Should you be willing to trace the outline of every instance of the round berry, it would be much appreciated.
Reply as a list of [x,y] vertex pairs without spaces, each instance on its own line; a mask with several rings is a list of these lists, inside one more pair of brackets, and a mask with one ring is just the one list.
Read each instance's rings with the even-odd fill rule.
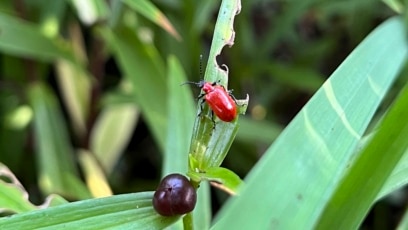
[[194,209],[196,202],[196,191],[188,179],[184,176],[180,174],[170,174],[163,178],[159,185],[154,194],[153,201],[153,207],[160,215],[167,216],[181,215],[190,212]]

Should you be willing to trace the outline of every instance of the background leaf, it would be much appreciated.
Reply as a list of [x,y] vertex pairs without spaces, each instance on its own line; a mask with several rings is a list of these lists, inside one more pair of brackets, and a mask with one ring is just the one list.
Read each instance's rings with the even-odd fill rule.
[[90,25],[102,20],[106,19],[109,14],[109,9],[106,2],[102,1],[95,0],[85,1],[75,0],[71,0],[72,3],[78,13],[78,15],[82,22],[87,25]]
[[[57,80],[58,83],[63,95],[64,102],[66,106],[72,122],[74,130],[78,136],[84,136],[86,133],[86,118],[89,116],[92,90],[91,85],[92,87],[91,81],[92,77],[88,71],[87,71],[81,66],[65,60],[59,59],[55,64],[56,70],[58,71]],[[78,24],[72,23],[69,28],[70,44],[72,46],[73,54],[79,63],[87,63],[88,61],[85,54],[83,37]]]
[[46,193],[59,193],[69,197],[89,198],[90,196],[87,190],[77,177],[77,173],[73,159],[73,151],[68,142],[68,137],[65,124],[61,115],[60,108],[52,92],[44,85],[38,83],[30,86],[29,93],[30,100],[34,113],[34,131],[36,135],[38,143],[38,152],[40,155],[38,164],[40,169],[39,174],[39,184]]
[[130,0],[123,0],[123,2],[136,11],[142,15],[155,23],[161,27],[178,40],[181,40],[181,37],[164,14],[158,9],[149,1],[145,0],[136,0],[138,1]]
[[164,149],[167,126],[166,119],[166,99],[167,90],[165,86],[165,72],[164,64],[159,56],[155,47],[142,43],[133,31],[128,28],[123,28],[118,30],[115,34],[111,31],[107,30],[101,31],[104,37],[107,41],[114,52],[124,73],[132,84],[136,102],[140,107],[148,124],[151,128],[160,147]]
[[135,124],[139,117],[139,110],[134,104],[128,103],[123,103],[121,104],[106,105],[101,112],[92,131],[90,147],[92,152],[94,153],[105,171],[109,174],[112,172],[126,146],[130,140]]
[[20,56],[36,58],[42,60],[51,60],[62,57],[68,60],[74,61],[73,56],[69,52],[67,48],[63,45],[62,41],[58,41],[57,39],[52,39],[43,34],[39,27],[23,21],[3,13],[0,13],[0,26],[1,30],[0,39],[0,50],[7,53]]
[[84,172],[85,179],[87,186],[91,193],[93,197],[99,198],[100,197],[104,197],[113,195],[110,187],[106,179],[103,171],[98,162],[92,155],[89,151],[81,150],[79,154],[80,163]]
[[182,83],[186,81],[186,77],[180,64],[174,56],[170,56],[168,59],[169,72],[167,77],[168,81],[168,89],[169,95],[167,105],[168,103],[168,115],[169,123],[167,137],[167,142],[164,155],[164,164],[162,174],[164,176],[170,173],[179,173],[186,174],[188,167],[188,145],[192,130],[193,120],[195,116],[191,90],[187,87],[180,86]]

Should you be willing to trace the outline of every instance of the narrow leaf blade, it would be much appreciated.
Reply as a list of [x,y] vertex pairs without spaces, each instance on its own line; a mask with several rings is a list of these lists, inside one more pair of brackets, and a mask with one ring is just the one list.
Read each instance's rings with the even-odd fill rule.
[[397,165],[408,146],[406,138],[408,135],[408,122],[400,122],[408,117],[408,85],[403,90],[390,110],[385,117],[376,133],[369,143],[363,150],[342,181],[340,185],[324,210],[316,229],[326,229],[331,227],[334,222],[339,229],[357,229],[364,217],[368,212],[381,188]]
[[[393,18],[388,20],[371,33],[349,56],[332,75],[288,126],[267,151],[262,159],[245,179],[246,183],[239,197],[235,197],[219,212],[218,222],[213,229],[237,228],[248,229],[255,227],[259,229],[277,228],[281,229],[304,228],[311,228],[317,223],[326,202],[332,195],[349,163],[355,148],[380,102],[393,81],[407,56],[407,49],[404,26],[399,18]],[[242,211],[256,209],[256,212]],[[356,114],[355,109],[359,108]]]
[[37,151],[39,155],[38,165],[40,170],[39,181],[40,186],[46,194],[57,193],[70,197],[83,198],[90,198],[89,194],[80,180],[74,163],[72,146],[70,145],[66,126],[62,116],[60,108],[54,95],[50,89],[41,83],[35,83],[29,87],[28,92],[30,103],[34,112],[34,132],[36,140]]
[[119,195],[103,198],[86,200],[65,204],[50,208],[18,214],[8,217],[0,218],[0,229],[17,229],[24,230],[45,228],[50,229],[62,229],[60,228],[72,229],[163,229],[173,223],[181,216],[169,217],[163,217],[156,213],[152,206],[152,202],[153,192],[138,193]]

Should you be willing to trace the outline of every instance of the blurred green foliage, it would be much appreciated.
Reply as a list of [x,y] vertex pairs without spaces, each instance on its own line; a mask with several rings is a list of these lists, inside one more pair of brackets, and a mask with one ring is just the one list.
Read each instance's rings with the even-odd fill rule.
[[[6,165],[17,177],[30,195],[30,200],[36,204],[41,204],[48,195],[56,193],[68,200],[77,200],[114,194],[153,190],[163,172],[176,171],[184,172],[187,165],[186,153],[172,154],[170,146],[174,142],[180,148],[188,149],[190,121],[184,121],[192,117],[192,98],[180,105],[168,98],[175,98],[171,74],[177,74],[176,81],[200,81],[199,55],[203,54],[205,64],[209,54],[216,18],[221,1],[209,0],[132,0],[90,1],[2,0],[0,4],[0,162]],[[240,116],[240,128],[223,165],[244,178],[275,139],[329,76],[368,34],[383,21],[398,13],[404,13],[404,7],[396,1],[385,1],[389,6],[382,2],[369,0],[326,1],[254,0],[242,2],[242,11],[235,19],[235,46],[225,47],[217,58],[218,64],[229,66],[229,87],[237,98],[244,98],[248,93],[251,99],[246,116]],[[405,83],[407,69],[405,68],[391,90],[387,91],[386,99],[373,120],[371,127],[376,127],[394,98]],[[376,224],[375,218],[387,218],[388,227],[398,224],[390,220],[401,216],[403,205],[386,205],[386,210],[397,210],[395,216],[371,214],[364,225],[369,228]],[[217,211],[226,198],[215,190],[213,198],[213,210]],[[209,225],[209,200],[205,200],[201,222]],[[187,138],[170,139],[172,134],[188,136]],[[178,106],[175,114],[169,105]],[[186,85],[186,91],[183,95],[191,95]],[[184,116],[177,115],[177,111],[185,112]]]

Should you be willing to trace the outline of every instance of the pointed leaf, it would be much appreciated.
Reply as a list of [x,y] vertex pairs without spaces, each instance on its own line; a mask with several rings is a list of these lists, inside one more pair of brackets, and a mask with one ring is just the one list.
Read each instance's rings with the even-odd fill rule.
[[102,165],[107,174],[110,174],[130,140],[134,130],[136,122],[138,121],[139,115],[139,110],[133,103],[121,103],[119,104],[109,104],[103,107],[102,111],[99,115],[95,124],[92,130],[90,139],[91,139],[90,147],[92,151],[98,159],[98,160]]
[[163,61],[154,46],[150,44],[143,44],[136,35],[133,29],[127,28],[121,28],[114,32],[108,29],[100,30],[101,34],[109,45],[113,50],[115,56],[119,63],[120,67],[125,75],[132,84],[135,100],[140,107],[142,111],[144,118],[147,122],[160,148],[164,151],[166,132],[167,132],[166,101],[167,90],[165,82],[165,69]]
[[62,43],[61,41],[48,37],[41,31],[40,27],[25,21],[16,18],[0,12],[0,50],[6,53],[22,57],[29,57],[34,59],[38,59],[46,61],[51,61],[57,58],[63,58],[75,62],[73,57]]
[[[250,173],[245,180],[246,184],[241,191],[240,196],[232,198],[220,212],[214,229],[236,228],[247,229],[255,228],[264,229],[276,228],[287,229],[299,228],[310,229],[318,222],[327,202],[333,194],[340,180],[349,166],[352,155],[360,139],[383,97],[396,77],[399,70],[407,57],[407,48],[404,25],[399,18],[392,18],[383,23],[362,42],[337,69],[281,134]],[[241,210],[257,210],[255,213]]]
[[170,22],[164,14],[158,9],[156,7],[152,2],[145,0],[123,0],[123,2],[136,11],[148,19],[155,23],[161,27],[178,40],[180,41],[181,39],[180,35],[178,33]]
[[0,163],[0,213],[5,212],[10,212],[17,213],[24,212],[37,209],[28,199],[28,194],[21,184],[12,172],[4,165]]
[[34,113],[34,132],[38,156],[39,174],[39,185],[46,194],[55,193],[62,194],[66,196],[80,198],[86,198],[90,197],[85,187],[80,180],[74,163],[72,146],[70,145],[66,126],[59,106],[54,95],[51,90],[41,83],[31,84],[28,90],[28,94]]
[[138,193],[119,195],[102,198],[85,200],[61,205],[55,207],[18,214],[8,217],[0,218],[0,229],[12,229],[27,230],[44,228],[51,229],[59,229],[63,228],[68,229],[163,229],[176,221],[181,216],[169,217],[163,217],[156,213],[152,206],[152,200],[153,192]]
[[109,8],[106,2],[105,1],[93,0],[81,1],[83,0],[70,0],[77,11],[79,17],[82,22],[87,25],[91,25],[99,21],[106,19],[109,13]]
[[83,169],[84,175],[88,188],[92,194],[96,198],[110,196],[113,194],[106,178],[104,174],[103,170],[97,160],[93,157],[89,151],[83,150],[79,152],[79,160],[81,165]]
[[206,180],[218,183],[218,185],[216,184],[212,184],[219,188],[229,193],[234,195],[238,193],[237,192],[240,185],[241,187],[242,181],[238,175],[237,175],[232,171],[226,168],[220,167],[212,167],[214,168],[209,168],[204,172],[189,172],[188,175],[192,178],[197,181]]
[[167,77],[168,81],[169,96],[167,97],[168,101],[168,121],[167,142],[164,157],[164,164],[162,174],[164,176],[170,173],[174,173],[176,172],[184,174],[188,168],[188,150],[189,138],[192,132],[193,121],[195,117],[194,110],[194,105],[192,99],[193,98],[190,88],[181,86],[181,83],[186,82],[186,77],[181,65],[174,56],[170,56],[168,59],[169,72]]
[[374,136],[358,157],[350,168],[324,210],[316,229],[326,229],[336,222],[336,226],[341,229],[357,229],[365,217],[384,183],[396,167],[402,156],[408,147],[408,143],[406,139],[408,135],[408,122],[400,122],[408,117],[408,86],[407,84],[385,117]]

